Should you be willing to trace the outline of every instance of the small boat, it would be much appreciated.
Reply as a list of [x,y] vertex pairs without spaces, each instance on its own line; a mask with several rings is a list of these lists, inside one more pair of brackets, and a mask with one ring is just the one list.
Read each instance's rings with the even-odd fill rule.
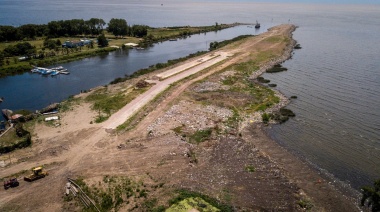
[[256,29],[260,28],[260,22],[259,24],[256,20],[256,24],[255,27]]
[[61,73],[60,72],[56,70],[55,70],[51,72],[51,75],[52,77],[57,75]]
[[0,97],[0,103],[4,101],[4,97]]
[[39,72],[38,68],[34,68],[30,70],[32,71],[30,72],[35,73],[39,73]]
[[53,70],[61,70],[65,69],[61,66],[57,66],[59,67],[50,68]]
[[54,71],[50,70],[44,70],[40,73],[43,75],[48,75],[52,73]]
[[64,74],[67,75],[71,73],[66,70],[63,71],[60,71],[60,74]]
[[171,39],[168,40],[170,41],[177,41],[177,39],[173,38]]

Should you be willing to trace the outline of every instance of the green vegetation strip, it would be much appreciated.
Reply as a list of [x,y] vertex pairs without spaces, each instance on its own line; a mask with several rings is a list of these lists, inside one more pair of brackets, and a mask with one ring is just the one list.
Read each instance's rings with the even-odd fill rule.
[[17,124],[14,128],[10,129],[6,134],[0,137],[0,153],[7,153],[12,151],[16,149],[23,148],[30,146],[32,142],[31,141],[31,136],[29,132],[23,129],[21,125]]
[[[150,185],[145,184],[143,181],[136,181],[132,178],[127,177],[123,176],[111,176],[105,175],[102,180],[97,182],[91,186],[85,183],[83,178],[79,178],[74,182],[79,185],[85,194],[89,196],[95,202],[97,207],[102,211],[118,211],[127,204],[132,208],[138,211],[155,211],[157,212],[166,210],[164,206],[157,206],[157,199],[149,197],[151,192],[161,189],[164,185],[164,183],[158,183]],[[73,201],[76,197],[69,195],[64,197],[64,201],[69,202]],[[93,208],[83,208],[84,211],[94,211]]]
[[206,195],[196,192],[181,189],[177,191],[178,195],[174,198],[169,201],[169,204],[172,206],[167,210],[170,211],[175,211],[175,209],[182,212],[183,211],[189,211],[187,210],[179,210],[182,208],[187,208],[191,207],[199,210],[200,211],[220,211],[227,212],[234,211],[232,206],[222,203],[215,199]]
[[97,124],[106,120],[114,113],[119,110],[134,99],[140,94],[145,92],[148,88],[137,89],[133,89],[133,90],[126,94],[122,92],[119,92],[115,94],[110,94],[107,92],[107,88],[103,88],[93,92],[93,93],[86,97],[85,100],[92,103],[92,109],[98,112],[98,115],[95,121]]

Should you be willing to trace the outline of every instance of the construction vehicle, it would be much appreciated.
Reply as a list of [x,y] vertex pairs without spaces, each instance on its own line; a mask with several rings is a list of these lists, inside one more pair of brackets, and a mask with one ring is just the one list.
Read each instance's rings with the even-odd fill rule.
[[33,169],[32,168],[33,173],[31,175],[27,176],[24,177],[24,180],[30,182],[37,180],[41,178],[43,178],[49,174],[47,172],[42,172],[42,167],[37,167]]
[[13,187],[11,188],[19,186],[19,182],[18,182],[17,178],[11,178],[10,180],[6,181],[4,181],[4,189],[7,190],[7,189]]

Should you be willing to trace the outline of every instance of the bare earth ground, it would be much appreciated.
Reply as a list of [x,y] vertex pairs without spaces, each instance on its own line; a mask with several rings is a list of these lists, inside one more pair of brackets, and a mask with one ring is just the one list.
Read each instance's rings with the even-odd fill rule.
[[[181,81],[156,101],[147,105],[139,114],[143,114],[134,128],[125,132],[105,132],[109,128],[115,128],[133,114],[127,111],[137,111],[145,105],[129,104],[102,124],[91,124],[96,114],[87,102],[76,106],[70,111],[61,114],[60,126],[52,126],[41,123],[36,124],[33,133],[33,145],[29,148],[18,150],[2,157],[3,161],[10,156],[12,163],[0,169],[0,177],[4,178],[39,165],[44,165],[50,174],[46,178],[30,183],[20,180],[20,186],[7,190],[0,190],[0,211],[81,211],[80,207],[63,201],[64,186],[68,177],[75,178],[82,176],[89,185],[96,185],[105,176],[124,176],[140,181],[149,186],[158,183],[163,183],[163,188],[150,191],[149,196],[157,198],[160,204],[167,205],[167,200],[173,197],[173,190],[180,188],[201,192],[233,206],[238,211],[304,211],[297,203],[301,200],[308,200],[313,204],[312,211],[359,211],[355,200],[346,197],[307,165],[274,142],[263,133],[257,114],[247,118],[240,124],[238,132],[230,131],[228,126],[222,124],[232,116],[232,111],[221,106],[197,104],[193,97],[202,90],[225,89],[218,84],[210,81],[198,82],[210,76],[216,78],[225,76],[228,72],[218,72],[233,64],[244,61],[251,55],[264,49],[283,48],[275,43],[263,42],[269,37],[279,35],[291,36],[294,25],[280,25],[261,35],[239,42],[221,50],[227,57],[210,67],[206,71],[190,69],[160,82],[151,87],[154,96],[148,91],[140,96],[149,95],[142,99],[152,99],[169,85],[191,73],[194,77]],[[218,135],[213,134],[211,139],[199,144],[190,143],[188,137],[184,137],[182,133],[189,133],[208,128],[229,132]],[[291,48],[285,49],[285,56],[261,65],[259,73],[290,56]],[[119,211],[133,210],[131,205],[125,204]],[[255,172],[247,172],[246,167],[255,167]],[[114,85],[107,88],[117,90],[122,85]],[[173,131],[177,127],[181,127],[181,133]],[[281,104],[286,104],[286,98],[282,98]],[[153,78],[156,73],[145,77]],[[195,57],[190,63],[200,59]],[[141,207],[133,211],[141,211]]]

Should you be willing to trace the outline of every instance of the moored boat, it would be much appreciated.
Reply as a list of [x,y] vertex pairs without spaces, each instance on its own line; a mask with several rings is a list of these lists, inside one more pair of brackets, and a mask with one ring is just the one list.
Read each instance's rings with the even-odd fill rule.
[[64,74],[67,75],[71,73],[67,70],[67,69],[63,69],[59,71],[60,74]]
[[257,20],[256,23],[255,27],[256,29],[260,28],[260,22],[259,24]]
[[51,72],[51,76],[55,76],[59,74],[60,74],[60,72],[56,70],[55,70]]
[[63,70],[65,68],[62,66],[57,66],[59,67],[50,68],[53,70]]

